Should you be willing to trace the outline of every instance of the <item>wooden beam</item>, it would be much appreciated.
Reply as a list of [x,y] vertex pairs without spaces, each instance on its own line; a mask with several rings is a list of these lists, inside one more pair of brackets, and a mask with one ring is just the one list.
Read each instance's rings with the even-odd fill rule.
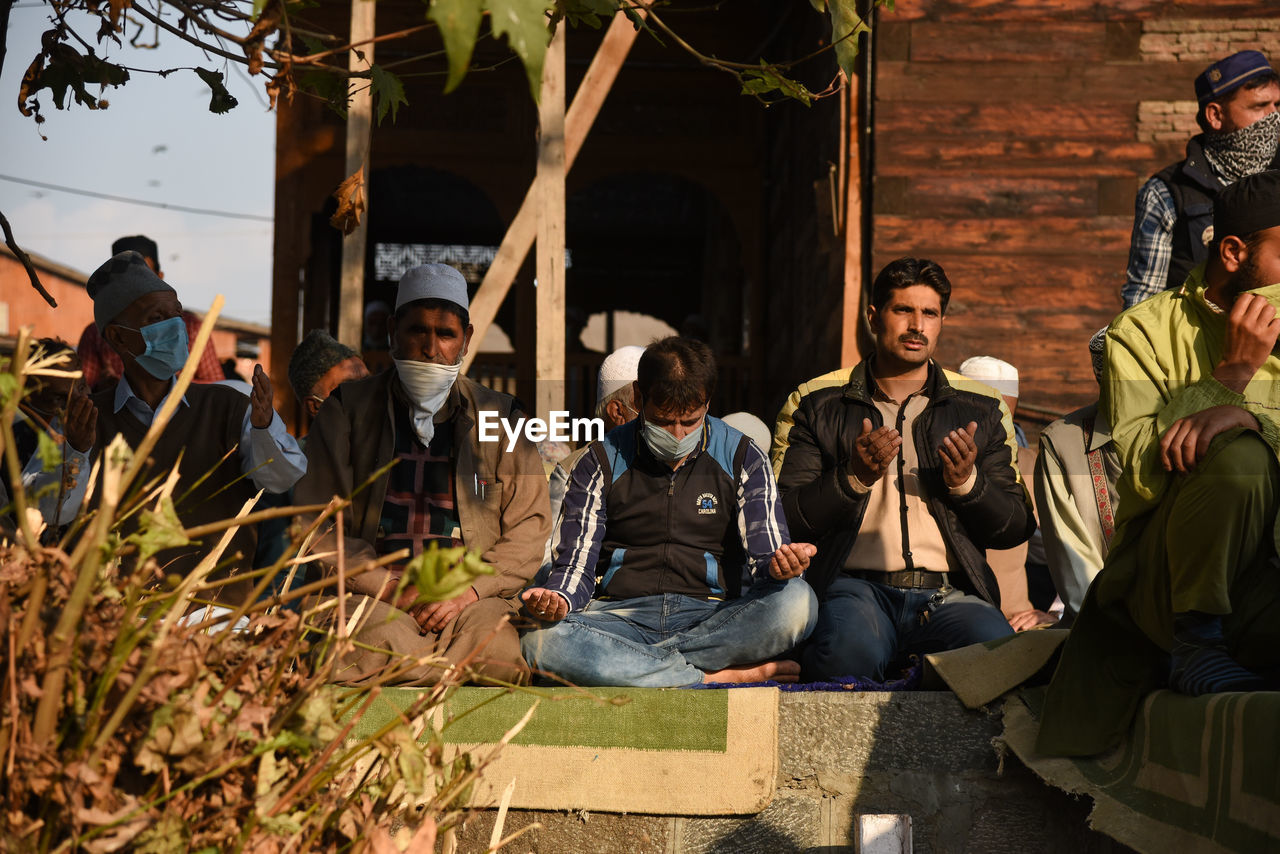
[[[571,168],[602,105],[637,35],[634,24],[620,11],[614,18],[581,83],[564,118],[564,147],[565,173]],[[493,321],[532,245],[537,232],[537,181],[528,190],[519,210],[512,221],[486,274],[470,305],[470,318],[474,328],[473,341],[481,341]],[[478,350],[478,346],[464,358],[463,371],[467,371]],[[645,16],[645,9],[634,9],[635,14]]]
[[[337,334],[338,341],[359,351],[362,342],[364,297],[364,277],[367,240],[369,157],[372,127],[372,88],[357,77],[358,91],[350,96],[346,128],[345,177],[364,169],[365,210],[356,229],[343,239]],[[375,0],[351,0],[350,42],[361,45],[358,53],[354,48],[349,53],[349,71],[365,71],[374,63]]]
[[859,330],[863,322],[861,308],[864,283],[863,209],[862,184],[865,129],[862,125],[864,113],[862,106],[864,88],[861,79],[856,77],[845,81],[845,92],[842,96],[842,157],[843,210],[838,214],[844,228],[845,244],[842,333],[840,366],[851,366],[862,361],[859,346]]
[[538,416],[549,421],[551,412],[565,409],[565,177],[566,173],[565,130],[565,42],[566,24],[562,21],[557,27],[548,49],[544,63],[539,104],[539,152],[536,181],[537,197],[536,311],[537,317],[535,377],[536,381],[536,411]]

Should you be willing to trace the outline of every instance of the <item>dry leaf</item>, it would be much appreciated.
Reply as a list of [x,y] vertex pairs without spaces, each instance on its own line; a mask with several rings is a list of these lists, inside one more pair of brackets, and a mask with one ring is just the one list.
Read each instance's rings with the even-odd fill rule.
[[345,236],[354,232],[361,222],[365,209],[363,166],[343,181],[333,195],[339,206],[330,219],[330,224],[341,231]]

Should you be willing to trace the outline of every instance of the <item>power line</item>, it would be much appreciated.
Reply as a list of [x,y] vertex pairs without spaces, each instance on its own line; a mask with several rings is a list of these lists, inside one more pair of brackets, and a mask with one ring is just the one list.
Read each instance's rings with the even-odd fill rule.
[[137,199],[75,188],[68,187],[0,174],[0,180],[51,190],[124,203],[202,215],[266,222],[273,222],[273,217],[208,209]]

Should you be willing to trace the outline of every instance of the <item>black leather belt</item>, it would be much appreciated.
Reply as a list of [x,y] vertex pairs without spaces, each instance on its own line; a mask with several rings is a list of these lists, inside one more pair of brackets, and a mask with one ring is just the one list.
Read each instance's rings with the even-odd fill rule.
[[948,585],[946,573],[925,571],[896,571],[846,570],[845,574],[851,577],[867,580],[894,587],[901,588],[938,589]]

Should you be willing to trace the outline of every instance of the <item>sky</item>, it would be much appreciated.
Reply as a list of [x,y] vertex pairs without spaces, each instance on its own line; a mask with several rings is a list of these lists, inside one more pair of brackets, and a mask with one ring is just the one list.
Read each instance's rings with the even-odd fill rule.
[[[267,111],[261,82],[250,82],[242,67],[208,56],[162,31],[159,49],[113,48],[99,53],[123,55],[126,66],[151,69],[199,65],[229,74],[227,85],[240,104],[225,115],[208,112],[209,88],[190,70],[163,77],[136,73],[122,88],[106,90],[109,109],[93,111],[72,102],[67,110],[56,110],[47,89],[39,95],[46,121],[40,128],[16,109],[22,75],[38,51],[41,32],[49,28],[49,7],[38,0],[18,0],[11,12],[5,63],[0,79],[0,175],[126,198],[269,218],[273,215],[275,114]],[[141,232],[157,242],[163,271],[186,307],[204,311],[219,292],[226,297],[225,317],[270,324],[272,225],[269,221],[201,215],[106,200],[19,184],[0,176],[0,208],[10,222],[19,246],[87,274],[108,258],[113,239]],[[97,28],[87,24],[77,30],[89,40]]]

